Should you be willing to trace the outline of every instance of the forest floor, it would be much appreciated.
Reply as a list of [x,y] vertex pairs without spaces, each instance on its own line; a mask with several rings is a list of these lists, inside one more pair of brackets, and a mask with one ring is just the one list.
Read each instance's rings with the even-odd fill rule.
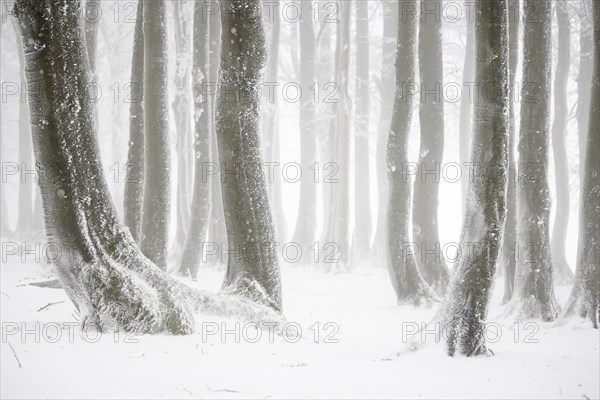
[[[574,320],[563,326],[538,322],[514,324],[514,319],[500,317],[504,308],[500,303],[502,279],[498,279],[488,332],[494,356],[473,358],[446,357],[442,341],[429,333],[427,346],[417,352],[403,352],[408,334],[433,317],[436,308],[397,307],[385,268],[364,266],[351,273],[323,273],[314,269],[283,266],[284,307],[288,324],[287,335],[271,335],[270,330],[256,331],[252,325],[207,316],[199,333],[183,337],[165,335],[137,336],[113,331],[97,337],[95,332],[81,331],[75,310],[62,289],[36,287],[28,284],[53,278],[47,266],[7,262],[0,268],[2,337],[0,363],[0,393],[2,398],[363,398],[591,398],[599,398],[599,332],[592,329],[587,321]],[[197,285],[208,290],[219,290],[224,271],[207,270],[202,272]],[[557,293],[563,305],[570,287],[559,287]]]

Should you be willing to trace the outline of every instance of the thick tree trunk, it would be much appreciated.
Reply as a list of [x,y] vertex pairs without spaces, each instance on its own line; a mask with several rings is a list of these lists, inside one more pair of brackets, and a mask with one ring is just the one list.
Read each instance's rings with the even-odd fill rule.
[[362,259],[367,258],[370,248],[373,219],[372,217],[370,197],[371,193],[370,186],[370,149],[369,145],[370,129],[369,119],[370,115],[370,71],[369,67],[370,61],[369,50],[369,1],[356,0],[356,76],[355,95],[356,99],[355,120],[355,140],[354,145],[355,153],[355,226],[354,251]]
[[140,244],[144,182],[144,161],[145,157],[144,150],[144,102],[143,98],[144,76],[144,38],[143,1],[139,0],[137,6],[136,23],[134,33],[131,78],[131,91],[129,139],[127,166],[124,194],[124,224],[129,228],[131,235],[136,243]]
[[[469,158],[471,149],[471,130],[473,107],[472,100],[465,90],[461,98],[461,104],[459,122],[459,156],[461,165],[464,169],[465,163],[470,162]],[[467,17],[466,20],[466,44],[463,75],[463,88],[467,88],[466,84],[471,84],[474,79],[474,65],[475,61],[474,56],[474,22]],[[463,214],[465,213],[466,200],[468,185],[468,179],[461,179]]]
[[141,232],[141,250],[145,255],[162,269],[166,269],[168,249],[170,210],[170,164],[168,110],[167,54],[166,7],[164,0],[155,0],[143,3],[144,41],[144,116],[145,171],[143,209]]
[[554,158],[555,172],[556,210],[551,240],[551,248],[553,265],[555,269],[555,281],[560,284],[570,284],[573,280],[573,275],[566,258],[566,241],[568,228],[570,207],[569,184],[569,169],[566,146],[568,108],[567,101],[567,88],[570,65],[570,35],[571,31],[570,18],[567,8],[567,0],[561,0],[555,5],[558,25],[558,57],[555,75],[554,88],[554,120],[552,130],[552,141]]
[[209,100],[204,97],[203,90],[208,82],[210,65],[209,52],[209,23],[205,16],[203,2],[194,2],[193,67],[193,89],[195,130],[194,134],[195,140],[195,157],[196,162],[194,178],[194,187],[191,218],[179,270],[179,274],[188,275],[196,279],[203,255],[203,251],[207,238],[208,225],[211,208],[210,198],[211,181],[205,173],[206,166],[211,162],[212,145],[211,141],[212,131],[212,112]]
[[585,159],[584,179],[581,194],[577,263],[575,283],[565,310],[565,315],[569,316],[577,312],[581,317],[590,319],[594,328],[598,329],[600,314],[600,261],[598,256],[600,252],[600,208],[598,204],[600,200],[600,159],[598,155],[600,148],[600,122],[598,118],[600,114],[600,4],[593,2],[593,21],[594,26],[593,41],[593,59],[594,63],[591,88],[591,99]]
[[[175,75],[175,97],[172,103],[173,114],[175,118],[177,159],[177,213],[175,239],[173,243],[173,252],[177,259],[182,255],[181,251],[186,242],[186,237],[190,223],[190,213],[192,213],[190,206],[192,195],[190,194],[193,181],[194,172],[193,167],[195,159],[193,149],[190,102],[191,81],[190,58],[190,28],[189,17],[187,13],[191,11],[186,0],[174,0],[173,5],[173,12],[176,60]],[[192,2],[194,6],[198,2]]]
[[222,11],[221,64],[216,119],[219,159],[222,171],[222,193],[228,241],[227,246],[228,251],[227,270],[223,288],[226,293],[241,293],[259,303],[265,304],[280,312],[282,304],[279,265],[275,246],[276,242],[262,161],[259,129],[260,109],[260,98],[262,87],[262,70],[266,63],[266,46],[259,0],[222,0]]
[[236,316],[254,320],[277,319],[276,315],[270,310],[243,299],[224,295],[212,295],[197,291],[176,281],[140,253],[127,229],[120,225],[109,193],[100,158],[93,117],[94,105],[84,91],[90,80],[82,32],[81,5],[79,1],[33,0],[16,1],[14,12],[19,21],[26,61],[27,86],[36,90],[29,98],[31,115],[36,115],[32,128],[35,155],[40,174],[52,173],[53,179],[39,179],[48,238],[61,249],[61,256],[55,263],[63,287],[84,318],[83,323],[94,325],[99,329],[118,329],[147,333],[166,331],[177,334],[191,333],[195,328],[194,312]]
[[377,210],[377,218],[373,248],[381,260],[386,260],[387,253],[385,235],[387,223],[386,218],[386,211],[388,195],[386,165],[386,155],[387,135],[393,111],[394,93],[394,70],[393,66],[397,33],[398,4],[397,0],[382,0],[383,26],[382,49],[382,67],[379,85],[380,101],[380,111],[376,143],[376,160],[378,203]]
[[420,149],[418,163],[420,173],[414,181],[413,207],[412,211],[413,231],[413,240],[419,247],[417,262],[425,279],[440,295],[445,292],[449,277],[449,271],[441,252],[438,227],[438,213],[440,174],[436,173],[442,167],[444,146],[444,103],[439,89],[443,84],[443,68],[441,20],[437,14],[430,11],[440,8],[440,0],[427,0],[421,3],[421,22],[419,32],[419,64],[421,87],[420,86],[421,97],[419,113],[420,121]]
[[593,60],[593,27],[590,22],[589,13],[587,2],[582,2],[579,14],[580,30],[579,34],[580,42],[579,74],[577,80],[577,90],[578,96],[576,113],[578,124],[579,150],[579,165],[580,191],[582,187],[583,189],[585,176],[584,170],[586,149],[585,148],[588,130],[590,103],[590,82],[592,78]]
[[415,81],[416,46],[418,15],[418,4],[413,1],[401,1],[399,5],[398,34],[396,56],[396,93],[394,101],[394,107],[387,148],[387,167],[389,194],[387,209],[387,237],[389,253],[388,269],[392,284],[396,293],[398,304],[419,304],[424,301],[428,303],[436,296],[419,272],[410,243],[410,225],[412,184],[402,169],[408,159],[408,144],[413,106],[413,97],[408,84]]
[[[470,356],[487,354],[485,339],[487,318],[492,292],[493,281],[496,268],[501,259],[500,253],[506,214],[506,195],[509,166],[508,148],[509,142],[509,93],[508,89],[509,57],[507,15],[507,0],[477,0],[476,7],[475,43],[476,47],[476,80],[479,84],[476,90],[473,125],[473,141],[471,160],[480,165],[488,165],[494,169],[496,179],[491,179],[487,173],[478,173],[469,184],[466,209],[461,236],[463,252],[453,274],[442,310],[442,324],[447,336],[448,353],[451,357],[457,353]],[[494,99],[489,94],[490,84],[496,88]],[[498,18],[489,18],[491,14]]]
[[507,211],[504,233],[503,245],[504,287],[503,304],[508,303],[512,298],[514,291],[514,280],[516,268],[516,261],[515,251],[517,244],[517,182],[516,161],[516,145],[517,139],[516,132],[517,128],[515,118],[516,120],[516,76],[519,54],[519,26],[520,6],[520,0],[508,0],[509,10],[508,20],[509,32],[509,93],[510,97],[509,112],[509,140],[508,144],[509,164],[508,184],[506,205]]
[[524,33],[523,70],[524,91],[521,106],[521,121],[519,145],[519,175],[517,208],[518,215],[517,254],[518,260],[515,281],[515,293],[510,307],[517,312],[520,317],[529,318],[541,317],[545,321],[553,321],[557,316],[560,308],[554,293],[554,277],[549,238],[549,228],[551,204],[548,180],[548,151],[551,81],[551,34],[552,28],[551,3],[534,0],[524,0],[524,13],[536,10],[536,18],[524,19]]
[[[310,87],[315,84],[315,39],[312,14],[312,1],[304,0],[300,2],[302,13],[302,17],[299,23],[300,51],[299,81],[303,92],[299,106],[299,114],[301,149],[301,166],[303,171],[310,171],[310,167],[316,162],[315,151],[317,147],[316,128],[316,111],[315,104]],[[304,173],[300,182],[300,198],[295,230],[292,240],[300,245],[303,249],[307,249],[315,239],[315,230],[317,222],[317,187],[312,174]]]

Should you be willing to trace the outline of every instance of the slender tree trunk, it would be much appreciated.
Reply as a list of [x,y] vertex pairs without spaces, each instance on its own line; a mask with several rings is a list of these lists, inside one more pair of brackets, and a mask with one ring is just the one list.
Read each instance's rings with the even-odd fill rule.
[[418,164],[420,173],[414,181],[413,208],[413,240],[419,247],[417,262],[426,281],[441,295],[445,292],[449,277],[449,271],[441,252],[438,228],[438,203],[440,176],[444,147],[444,105],[440,88],[443,84],[443,66],[441,20],[437,12],[430,12],[441,8],[441,0],[427,0],[421,3],[421,21],[419,33],[419,66],[421,82],[421,97],[419,114],[421,131],[420,136],[420,148]]
[[387,135],[393,111],[394,91],[394,70],[393,66],[397,32],[398,2],[394,0],[382,0],[383,26],[382,49],[382,67],[379,85],[380,101],[380,109],[379,122],[377,130],[376,151],[377,189],[378,194],[377,219],[373,248],[380,259],[385,260],[387,252],[385,236],[386,226],[386,217],[385,213],[388,196],[387,190],[386,155]]
[[369,1],[356,0],[356,78],[355,95],[356,99],[355,122],[355,197],[355,235],[354,252],[363,259],[369,254],[373,219],[371,214],[370,189],[370,150],[369,146],[370,128],[369,120],[370,116],[370,71],[369,67],[370,61],[369,50]]
[[165,0],[155,0],[143,3],[144,41],[144,114],[145,171],[143,208],[141,232],[141,250],[145,255],[162,269],[166,269],[169,237],[170,191],[170,153],[169,146],[167,62],[166,9]]
[[516,132],[517,128],[516,121],[516,76],[519,54],[519,34],[520,0],[508,0],[509,10],[508,20],[509,32],[509,93],[510,97],[509,110],[509,141],[508,145],[509,161],[509,172],[508,179],[507,200],[506,204],[507,212],[503,244],[504,287],[503,304],[508,303],[512,298],[514,291],[514,280],[516,268],[516,261],[515,251],[517,244],[517,173],[515,169],[516,165],[516,145],[517,139]]
[[548,151],[551,82],[551,32],[552,26],[551,3],[534,0],[524,0],[524,10],[526,14],[536,9],[536,17],[524,20],[524,33],[523,70],[524,89],[521,107],[521,122],[519,147],[518,220],[518,260],[515,281],[515,292],[511,308],[521,316],[527,318],[541,317],[545,321],[553,321],[557,316],[560,308],[554,293],[554,278],[549,239],[549,228],[551,204],[548,180]]
[[131,79],[131,92],[129,138],[127,170],[124,193],[124,224],[128,227],[135,242],[139,244],[140,242],[144,185],[144,161],[145,157],[144,150],[144,102],[143,98],[144,80],[144,36],[143,5],[142,0],[139,0],[137,6],[136,24],[134,34]]
[[600,159],[598,155],[600,148],[600,122],[598,118],[600,114],[600,4],[593,2],[593,7],[593,65],[593,71],[591,89],[591,100],[586,148],[584,176],[581,194],[577,263],[575,283],[565,310],[566,317],[578,312],[581,317],[590,319],[594,328],[598,330],[600,314],[600,261],[598,257],[600,253],[600,209],[598,205],[600,198]]
[[203,255],[204,245],[207,239],[208,224],[211,208],[210,197],[211,181],[205,172],[206,167],[211,161],[212,145],[211,141],[212,131],[210,101],[203,94],[203,90],[208,82],[210,65],[209,52],[209,23],[205,16],[203,2],[195,2],[194,6],[193,65],[193,89],[195,130],[194,134],[195,140],[195,158],[196,162],[194,180],[194,187],[191,219],[179,269],[179,273],[183,275],[190,275],[194,280],[197,276]]
[[412,189],[410,179],[404,174],[403,167],[408,160],[408,144],[413,106],[413,97],[409,86],[411,82],[415,82],[416,45],[417,38],[418,5],[415,1],[399,1],[399,11],[396,59],[396,92],[394,102],[394,107],[387,148],[387,166],[389,193],[387,215],[387,237],[389,253],[388,271],[397,297],[398,304],[419,304],[424,301],[429,303],[436,295],[424,280],[419,271],[413,253],[410,248],[410,225]]
[[568,108],[567,101],[567,88],[570,65],[570,33],[571,29],[566,0],[559,0],[555,6],[558,24],[558,57],[554,85],[554,120],[552,130],[552,140],[555,170],[556,211],[551,240],[552,259],[555,270],[556,282],[560,284],[570,284],[573,280],[573,274],[568,264],[566,256],[566,242],[568,227],[570,207],[569,184],[569,169],[566,146]]
[[274,230],[264,174],[259,131],[260,107],[260,96],[262,88],[262,70],[266,64],[267,52],[259,0],[222,0],[222,9],[224,13],[222,20],[221,55],[221,64],[216,118],[217,136],[219,147],[219,159],[223,175],[222,193],[228,241],[227,246],[228,251],[227,270],[223,288],[226,293],[241,293],[257,302],[281,311],[281,288],[279,266],[275,244]]
[[101,330],[109,328],[141,333],[168,332],[179,334],[192,333],[196,327],[194,314],[233,315],[252,320],[270,320],[279,318],[271,310],[239,298],[223,295],[213,295],[197,291],[173,279],[140,253],[127,229],[120,225],[111,199],[101,163],[94,121],[94,104],[84,91],[90,80],[83,34],[80,1],[59,2],[51,0],[18,0],[14,12],[19,21],[26,61],[26,75],[28,87],[36,89],[35,96],[29,96],[30,113],[38,117],[31,126],[36,159],[41,171],[51,171],[55,179],[39,179],[48,239],[61,248],[61,256],[55,262],[60,280],[67,294],[77,307],[85,325],[90,324]]
[[[471,130],[473,107],[472,100],[465,90],[461,98],[461,104],[459,122],[459,154],[461,166],[463,169],[467,163],[470,162],[469,157],[471,149]],[[466,44],[463,75],[463,88],[468,88],[467,84],[473,83],[474,77],[474,65],[475,61],[474,56],[474,22],[470,20],[468,15],[466,18]],[[468,179],[461,179],[463,214],[465,213],[466,200],[468,185]]]
[[[476,80],[480,85],[476,89],[473,125],[473,144],[470,159],[481,165],[493,166],[499,179],[490,179],[486,172],[477,174],[469,184],[466,209],[461,236],[463,253],[453,274],[442,310],[443,325],[447,335],[448,354],[452,356],[457,353],[468,356],[485,355],[487,351],[485,340],[486,332],[486,321],[492,294],[493,281],[496,268],[501,259],[500,254],[506,215],[506,195],[509,166],[508,146],[509,142],[509,122],[508,118],[509,100],[509,56],[507,14],[508,0],[477,0],[476,7],[475,43],[477,52],[475,72]],[[496,87],[494,99],[487,90],[491,85]],[[492,13],[493,8],[498,12]]]
[[[300,86],[303,92],[299,106],[299,115],[301,146],[301,166],[304,171],[308,171],[311,166],[316,162],[315,151],[317,147],[316,128],[316,108],[310,88],[315,84],[315,39],[312,14],[312,1],[300,1],[302,17],[299,23],[300,37]],[[300,198],[296,226],[292,241],[300,244],[303,249],[307,249],[315,239],[315,230],[317,222],[317,187],[312,173],[304,173],[300,182]]]
[[581,9],[579,13],[580,31],[580,47],[579,74],[577,80],[577,90],[578,96],[576,113],[578,123],[579,153],[580,189],[583,188],[585,176],[584,170],[586,149],[585,148],[588,130],[590,103],[590,82],[592,78],[593,60],[593,28],[589,18],[589,11],[586,7],[587,2],[582,1]]
[[190,200],[192,196],[190,192],[192,179],[194,175],[193,164],[193,148],[191,118],[190,101],[191,75],[190,67],[189,18],[187,14],[190,11],[186,0],[174,0],[173,5],[173,12],[176,60],[175,83],[176,92],[172,107],[175,118],[177,145],[177,211],[176,228],[173,252],[178,258],[186,242],[186,237],[190,223]]

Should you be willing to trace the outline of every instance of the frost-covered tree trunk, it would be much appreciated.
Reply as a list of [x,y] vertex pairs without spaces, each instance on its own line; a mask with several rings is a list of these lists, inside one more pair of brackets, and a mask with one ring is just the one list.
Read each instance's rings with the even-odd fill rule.
[[558,26],[558,57],[554,80],[554,119],[552,129],[552,143],[554,158],[555,172],[556,212],[552,231],[551,244],[552,260],[555,271],[555,281],[560,284],[567,284],[573,282],[573,275],[566,258],[566,242],[570,208],[569,183],[569,169],[566,146],[568,108],[567,101],[567,89],[570,65],[571,25],[566,0],[558,0],[555,6]]
[[94,104],[84,91],[90,80],[83,34],[80,1],[20,0],[15,3],[14,13],[19,20],[23,46],[26,57],[26,76],[28,87],[37,89],[28,99],[32,117],[32,132],[38,173],[51,172],[54,179],[39,179],[48,240],[60,246],[62,256],[55,262],[60,280],[66,292],[84,318],[83,322],[99,329],[119,329],[141,333],[170,332],[176,334],[191,333],[197,327],[195,317],[198,313],[236,316],[252,320],[279,318],[271,310],[239,297],[202,293],[176,281],[141,254],[127,229],[119,224],[102,168],[94,122]]
[[[187,0],[174,0],[173,5],[173,15],[176,59],[175,76],[175,94],[172,106],[176,129],[177,169],[177,213],[175,239],[173,244],[176,257],[181,256],[181,251],[186,241],[187,230],[190,225],[190,216],[191,212],[190,201],[193,197],[190,193],[193,181],[194,172],[193,167],[194,163],[191,119],[190,100],[191,83],[190,56],[190,24],[188,14],[191,10]],[[193,2],[193,6],[198,2]]]
[[194,3],[193,66],[192,74],[193,78],[194,118],[195,123],[194,136],[195,163],[194,186],[191,217],[179,269],[179,274],[188,275],[195,279],[202,261],[204,245],[207,239],[208,226],[211,207],[211,199],[210,195],[211,181],[204,172],[211,161],[212,143],[211,139],[212,133],[212,117],[211,104],[203,93],[203,88],[207,87],[210,72],[209,45],[209,23],[205,15],[204,4],[198,1]]
[[[465,163],[469,162],[471,134],[471,128],[473,107],[472,100],[467,92],[462,92],[459,122],[459,156],[461,165],[464,169]],[[463,88],[466,88],[473,83],[474,77],[474,22],[470,20],[466,16],[466,44],[463,75]],[[463,215],[465,211],[467,188],[468,190],[468,179],[462,179],[461,182],[462,195]]]
[[519,176],[517,200],[518,225],[517,240],[517,269],[515,279],[515,293],[510,307],[521,317],[528,318],[540,317],[545,321],[553,321],[557,316],[560,308],[554,293],[554,276],[550,249],[549,230],[551,203],[549,190],[548,177],[550,97],[551,93],[551,32],[552,26],[551,3],[534,0],[524,0],[524,10],[526,14],[535,10],[535,17],[524,19],[523,82],[524,88],[522,95],[520,136],[518,148],[519,152]]
[[[276,163],[281,162],[280,151],[279,108],[279,96],[275,95],[267,112],[266,125],[265,129],[268,139],[268,162]],[[269,188],[270,200],[273,207],[273,217],[275,224],[277,235],[281,240],[286,240],[287,236],[287,227],[284,207],[282,195],[282,176],[276,174]],[[277,83],[279,79],[279,61],[281,29],[281,15],[280,8],[275,8],[276,10],[273,15],[273,19],[271,35],[271,44],[269,53],[268,76],[268,81],[270,84]]]
[[[507,0],[477,0],[476,5],[475,42],[476,50],[475,77],[480,84],[476,89],[474,110],[471,160],[480,165],[490,166],[495,171],[478,172],[469,183],[466,208],[461,235],[462,254],[454,270],[442,310],[442,327],[446,330],[448,353],[452,357],[456,353],[468,356],[485,355],[487,351],[485,340],[487,316],[491,299],[494,275],[499,262],[506,211],[506,193],[509,168],[508,146],[509,142],[509,95],[508,88],[509,58],[507,12]],[[495,87],[494,96],[489,95],[489,87]],[[488,174],[493,172],[493,177]]]
[[144,106],[143,97],[144,75],[144,53],[143,2],[139,0],[137,6],[136,22],[134,32],[131,77],[131,93],[128,154],[127,161],[127,177],[125,181],[124,198],[124,224],[129,228],[131,235],[136,243],[140,244],[144,182]]
[[227,272],[223,286],[225,293],[238,293],[280,311],[282,304],[279,266],[275,244],[274,229],[268,197],[262,159],[259,127],[260,111],[260,98],[262,87],[262,71],[266,63],[267,53],[260,4],[259,0],[222,0],[222,13],[221,62],[216,118],[217,137],[219,148],[219,159],[222,171],[222,193],[228,242]]
[[355,90],[356,94],[354,150],[355,158],[355,226],[354,249],[357,255],[363,258],[367,257],[370,247],[373,219],[371,214],[370,189],[370,150],[369,146],[370,128],[369,120],[370,116],[370,75],[369,20],[369,1],[356,0],[356,79]]
[[377,215],[374,244],[374,249],[380,254],[385,261],[387,253],[385,235],[387,223],[386,218],[386,211],[388,195],[387,190],[386,153],[387,135],[393,110],[394,98],[394,58],[397,32],[398,2],[394,0],[381,0],[383,17],[382,56],[382,66],[379,84],[380,102],[380,113],[377,131],[376,152],[377,190],[378,194],[377,207]]
[[417,3],[413,1],[402,1],[399,6],[398,33],[396,56],[396,91],[392,118],[387,147],[387,167],[389,194],[387,209],[387,237],[389,253],[388,269],[392,284],[396,293],[398,304],[419,304],[423,301],[430,302],[435,295],[419,272],[410,243],[410,225],[412,184],[403,171],[403,167],[408,160],[408,143],[412,118],[413,100],[410,83],[415,82],[417,26],[418,20]]
[[417,261],[420,270],[428,283],[441,295],[445,292],[449,277],[449,271],[441,252],[442,247],[439,240],[438,221],[439,186],[441,177],[436,171],[440,171],[442,165],[444,146],[444,102],[439,89],[443,84],[442,27],[442,20],[437,13],[427,12],[440,7],[440,0],[426,0],[421,3],[421,19],[418,40],[421,102],[419,110],[420,126],[420,148],[418,161],[419,173],[414,182],[412,217],[413,227],[413,240],[419,247]]
[[[16,230],[17,232],[24,233],[31,231],[33,227],[33,187],[29,178],[24,181],[20,181],[18,187],[18,212]],[[34,169],[33,160],[33,153],[29,123],[29,111],[26,103],[19,102],[19,112],[18,116],[19,120],[18,124],[19,128],[18,134],[19,140],[19,160],[22,169],[23,165],[28,170]],[[23,53],[23,49],[17,45],[17,49],[21,82],[25,81],[24,69],[25,63],[25,57]],[[18,38],[18,26],[15,21],[13,25],[16,37]]]
[[577,80],[577,92],[578,94],[576,115],[578,123],[579,153],[579,173],[580,183],[579,187],[583,188],[585,176],[583,167],[585,163],[585,147],[588,130],[590,103],[590,82],[592,77],[593,61],[593,28],[590,22],[588,1],[582,1],[579,13],[579,22],[580,26],[579,35],[580,54],[579,63],[579,72]]
[[594,28],[593,39],[593,71],[591,89],[591,100],[586,148],[583,185],[581,192],[577,262],[575,283],[565,310],[565,315],[569,316],[577,312],[581,317],[590,319],[594,328],[598,329],[600,314],[600,209],[598,205],[600,200],[600,160],[598,153],[600,146],[600,121],[598,117],[600,113],[600,3],[593,1],[593,24]]
[[142,221],[141,230],[141,251],[162,269],[166,269],[168,248],[170,211],[170,163],[168,110],[167,55],[166,6],[164,0],[156,0],[143,3],[144,49],[144,123],[145,169]]
[[[299,113],[301,152],[301,165],[303,170],[307,171],[316,161],[315,157],[317,145],[316,128],[316,109],[311,90],[315,82],[315,39],[312,14],[312,1],[304,0],[300,2],[302,14],[299,24],[300,50],[299,70],[300,86],[303,92],[299,105]],[[300,196],[297,221],[295,231],[292,240],[305,248],[311,246],[315,238],[315,230],[317,223],[317,187],[312,173],[304,173],[300,182]]]
[[503,304],[507,303],[511,300],[514,290],[514,280],[516,268],[516,261],[515,252],[517,236],[517,174],[515,169],[516,165],[516,144],[517,140],[516,131],[517,128],[516,123],[516,76],[519,54],[519,32],[520,0],[508,0],[509,10],[508,20],[509,32],[509,93],[510,97],[509,110],[509,140],[508,144],[509,162],[510,170],[509,168],[506,206],[507,210],[506,223],[504,228],[503,249],[504,284]]

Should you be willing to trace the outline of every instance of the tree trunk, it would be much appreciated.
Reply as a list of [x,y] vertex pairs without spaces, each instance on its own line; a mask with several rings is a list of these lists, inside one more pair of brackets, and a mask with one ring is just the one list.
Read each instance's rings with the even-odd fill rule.
[[583,2],[579,13],[580,31],[580,47],[579,74],[577,80],[577,91],[578,95],[576,116],[577,114],[579,145],[579,165],[580,191],[584,184],[585,175],[584,173],[585,157],[586,151],[585,147],[588,130],[590,103],[590,83],[592,78],[593,60],[593,28],[589,18],[589,11],[586,6],[587,2]]
[[370,72],[369,67],[370,61],[369,50],[369,1],[356,0],[356,78],[355,95],[356,99],[355,122],[355,197],[355,236],[354,249],[357,255],[364,259],[369,254],[373,219],[371,214],[370,189],[370,149],[369,145],[370,129],[369,119],[370,115]]
[[170,155],[169,144],[167,63],[166,8],[164,0],[156,0],[143,3],[144,39],[144,115],[145,171],[143,208],[141,233],[141,249],[144,254],[162,269],[166,271],[169,233],[170,195]]
[[129,139],[127,166],[124,194],[124,224],[129,228],[131,235],[136,243],[140,244],[144,182],[145,175],[144,170],[144,102],[143,98],[144,74],[144,38],[143,1],[139,0],[137,6],[137,12],[133,43],[132,67],[131,72],[131,91]]
[[380,111],[376,142],[376,161],[378,202],[377,211],[377,218],[373,248],[380,259],[385,260],[387,253],[385,236],[386,226],[386,211],[388,195],[386,165],[386,155],[387,135],[393,111],[394,93],[394,71],[393,67],[397,33],[398,4],[397,0],[382,0],[383,25],[382,50],[382,67],[379,85],[380,101]]
[[419,66],[421,82],[421,97],[419,114],[420,120],[420,148],[418,164],[420,173],[414,181],[413,208],[412,212],[413,224],[413,240],[419,247],[417,259],[421,272],[427,281],[440,296],[445,292],[449,277],[449,271],[441,252],[438,227],[438,202],[440,175],[434,171],[440,171],[443,159],[444,143],[444,104],[439,89],[443,82],[443,68],[441,19],[429,11],[440,5],[439,0],[428,0],[421,3],[421,21],[419,33]]
[[188,14],[189,8],[186,0],[174,0],[173,5],[173,12],[175,44],[176,49],[175,96],[172,107],[175,120],[177,144],[177,213],[175,239],[173,243],[175,256],[179,257],[186,241],[187,230],[190,225],[190,192],[192,179],[194,175],[193,165],[193,150],[190,102],[190,87],[191,83],[190,68],[189,18]]
[[555,172],[556,211],[551,240],[552,259],[555,270],[555,281],[560,284],[570,284],[573,280],[573,275],[566,258],[566,240],[568,228],[570,207],[569,184],[569,169],[566,146],[568,108],[567,101],[567,88],[570,65],[570,18],[565,0],[561,0],[556,3],[556,12],[558,24],[558,57],[555,75],[554,88],[554,120],[552,130],[552,138]]
[[29,97],[30,113],[37,116],[32,125],[33,142],[39,174],[52,173],[53,179],[39,179],[48,239],[61,249],[61,256],[55,262],[60,280],[66,292],[84,318],[82,322],[100,329],[119,329],[141,333],[168,332],[179,334],[191,333],[196,327],[194,314],[203,313],[240,316],[245,319],[260,320],[278,318],[272,311],[243,299],[222,295],[212,295],[195,290],[176,281],[140,253],[127,229],[120,225],[111,199],[101,163],[93,118],[95,105],[84,92],[90,80],[82,32],[81,5],[79,1],[58,2],[51,0],[18,0],[14,12],[19,21],[26,60],[26,75],[28,87],[35,88],[35,95]]
[[516,261],[515,251],[517,244],[517,174],[515,169],[516,165],[516,144],[517,140],[516,133],[516,76],[519,54],[519,26],[520,6],[520,0],[508,0],[509,10],[508,20],[509,38],[509,93],[510,97],[509,110],[509,140],[508,144],[509,164],[508,184],[506,205],[507,211],[505,228],[504,229],[503,250],[504,282],[504,293],[502,303],[505,304],[511,300],[514,292],[514,280],[516,268]]
[[409,245],[410,241],[410,223],[412,190],[410,181],[403,171],[403,167],[408,160],[408,144],[413,106],[413,97],[407,84],[415,81],[416,44],[417,36],[418,10],[416,2],[401,2],[399,6],[398,33],[396,56],[396,93],[394,101],[394,110],[391,123],[387,148],[387,167],[389,194],[387,209],[387,237],[389,253],[388,269],[392,284],[396,293],[398,304],[413,304],[417,305],[424,301],[428,303],[435,297],[433,291],[424,280],[419,271],[412,251]]
[[[508,69],[509,57],[507,15],[507,0],[477,0],[476,8],[475,41],[476,54],[475,80],[480,84],[476,89],[473,125],[473,141],[471,161],[494,168],[495,179],[489,179],[488,173],[477,173],[469,183],[466,210],[463,222],[461,237],[462,254],[454,271],[442,310],[442,327],[446,330],[448,353],[451,357],[457,353],[468,356],[485,355],[487,351],[485,340],[486,330],[486,321],[490,303],[495,270],[501,258],[500,253],[506,214],[506,195],[509,166],[508,146],[509,142],[509,108]],[[495,88],[495,98],[489,95],[489,88],[492,84]],[[499,16],[489,19],[489,15]],[[492,13],[493,8],[498,12]]]
[[[310,87],[315,84],[315,39],[312,14],[312,1],[300,1],[302,16],[299,23],[300,51],[300,86],[302,90],[302,96],[299,105],[299,114],[301,149],[301,168],[305,171],[310,171],[310,167],[316,162],[315,151],[317,147],[316,128],[316,109]],[[304,173],[300,182],[300,198],[295,230],[292,241],[300,244],[301,248],[306,249],[311,246],[315,238],[315,230],[317,222],[317,187],[312,173]]]
[[524,13],[536,10],[536,18],[525,19],[524,24],[523,76],[524,88],[521,106],[521,121],[519,145],[519,175],[517,207],[518,217],[518,260],[515,281],[515,292],[511,308],[516,311],[520,317],[531,318],[541,317],[545,321],[553,321],[559,313],[559,305],[555,299],[553,269],[549,241],[549,228],[551,204],[548,180],[548,151],[551,80],[551,34],[552,28],[551,3],[534,0],[524,0]]
[[227,246],[228,251],[227,270],[223,288],[226,293],[241,293],[259,303],[265,304],[280,312],[282,304],[279,267],[275,243],[274,230],[264,174],[259,131],[260,101],[262,86],[262,70],[266,63],[266,46],[259,0],[222,0],[222,11],[221,64],[216,119],[219,157],[222,173],[222,193],[228,241]]
[[[470,162],[469,157],[471,149],[471,130],[473,107],[472,100],[467,92],[462,92],[459,122],[459,153],[461,168],[465,167],[466,163]],[[474,26],[467,16],[466,21],[466,44],[463,75],[463,88],[467,88],[466,83],[472,83],[474,79]],[[465,212],[466,200],[468,185],[468,179],[461,179],[463,216]]]
[[591,100],[586,148],[584,178],[581,193],[579,231],[576,274],[575,283],[565,310],[566,317],[578,312],[581,317],[590,319],[594,328],[598,330],[600,314],[600,262],[598,256],[600,252],[600,207],[598,206],[600,189],[600,160],[598,153],[600,146],[600,122],[597,117],[600,113],[600,4],[593,2],[593,23],[594,27],[593,40],[593,70],[591,90]]
[[194,134],[195,140],[195,157],[196,162],[194,178],[194,187],[191,220],[183,251],[183,255],[179,269],[179,274],[188,275],[196,279],[203,255],[204,244],[207,240],[208,225],[211,208],[210,197],[211,181],[205,173],[206,166],[211,162],[212,145],[211,141],[212,131],[210,101],[204,96],[203,91],[209,80],[210,61],[209,56],[209,23],[205,16],[203,2],[194,2],[194,31],[193,40],[194,44],[193,57],[193,89],[195,130]]

